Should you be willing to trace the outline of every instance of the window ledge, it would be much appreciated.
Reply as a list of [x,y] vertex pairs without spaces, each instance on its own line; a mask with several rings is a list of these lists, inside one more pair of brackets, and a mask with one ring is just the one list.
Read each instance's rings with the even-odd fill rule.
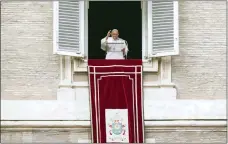
[[[158,72],[158,61],[157,59],[153,59],[152,61],[147,60],[143,60],[143,72]],[[74,68],[74,72],[87,72],[87,67],[88,65],[87,60],[84,60],[76,59],[76,57],[73,61]]]
[[[170,88],[175,88],[175,84],[173,83],[162,83],[148,82],[144,82],[143,85],[143,87],[156,87],[165,88],[163,87]],[[70,88],[77,87],[89,87],[89,85],[87,81],[82,81],[80,82],[65,83],[61,82],[59,85],[59,87],[63,88],[64,87],[72,87]]]

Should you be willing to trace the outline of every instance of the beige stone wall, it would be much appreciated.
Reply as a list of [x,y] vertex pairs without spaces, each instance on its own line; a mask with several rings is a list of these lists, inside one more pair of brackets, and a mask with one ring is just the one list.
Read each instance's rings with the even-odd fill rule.
[[159,127],[161,128],[154,127],[147,131],[146,137],[153,138],[155,138],[155,141],[158,143],[183,143],[181,144],[188,143],[215,143],[226,143],[226,128],[224,127]]
[[180,56],[172,57],[172,81],[176,84],[178,93],[178,98],[183,99],[225,99],[226,95],[225,93],[226,87],[226,61],[226,1],[179,1],[179,13],[180,43]]
[[[14,129],[2,129],[1,136],[2,143],[19,143],[26,142],[59,143],[76,143],[86,140],[91,139],[90,128],[32,128],[34,129],[24,128]],[[151,143],[154,139],[156,143],[226,143],[226,127],[149,127],[145,129],[146,139],[150,139]]]
[[29,100],[52,99],[56,99],[57,90],[59,81],[59,56],[53,55],[52,34],[53,29],[52,22],[53,24],[52,15],[52,2],[40,2],[36,1],[34,2],[28,1],[5,1],[1,3],[1,98],[4,100],[22,100],[24,99]]
[[[1,82],[1,98],[4,100],[20,100],[24,99],[29,100],[55,100],[59,81],[59,56],[52,55],[52,2],[11,1],[1,3]],[[180,2],[180,55],[172,58],[172,80],[177,86],[178,94],[178,98],[185,99],[216,99],[225,98],[225,40],[226,36],[225,29],[225,2],[210,2],[189,1],[185,2]],[[62,143],[67,142],[75,143],[81,140],[91,139],[90,128],[20,128],[1,128],[1,143],[40,142]],[[224,127],[151,127],[146,129],[146,138],[155,139],[156,142],[165,143],[224,143],[226,140],[226,132]],[[157,73],[144,73],[144,82],[150,82],[159,81]],[[74,77],[74,81],[87,81],[87,73],[77,73]]]
[[[2,49],[1,58],[1,62],[2,92],[1,90],[2,99],[8,100],[31,99],[56,99],[56,92],[59,81],[59,56],[52,55],[52,2],[27,2],[12,1],[10,2],[2,2],[1,9],[2,9],[1,16],[2,23],[1,28],[1,45]],[[180,56],[172,57],[172,81],[176,84],[178,92],[178,98],[185,99],[220,99],[225,98],[225,55],[226,51],[225,44],[226,40],[225,15],[225,11],[226,7],[225,2],[217,1],[204,2],[202,1],[184,2],[179,2],[180,14]],[[148,73],[144,73],[144,82],[154,82],[158,80],[157,74]],[[87,73],[74,75],[75,81],[86,81]]]

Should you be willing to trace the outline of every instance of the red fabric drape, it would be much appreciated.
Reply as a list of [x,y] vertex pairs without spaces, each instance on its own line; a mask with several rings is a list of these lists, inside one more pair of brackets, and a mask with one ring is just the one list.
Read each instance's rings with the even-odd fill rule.
[[[130,143],[142,143],[144,140],[144,130],[143,109],[142,86],[142,60],[88,60],[88,70],[90,85],[90,97],[91,111],[92,133],[92,137],[93,143],[104,143],[109,142],[113,140],[120,142],[124,142],[124,138]],[[109,118],[107,118],[106,111],[108,112],[111,110],[119,110],[117,111],[126,110],[128,115],[121,114],[117,115],[123,121],[119,122],[114,121],[119,124],[123,127],[122,136],[120,139],[119,136],[114,133],[118,131],[113,131],[112,123],[110,126],[110,131],[108,130],[107,121],[109,121]],[[124,125],[124,121],[127,118],[128,125]],[[116,118],[110,118],[111,120]]]

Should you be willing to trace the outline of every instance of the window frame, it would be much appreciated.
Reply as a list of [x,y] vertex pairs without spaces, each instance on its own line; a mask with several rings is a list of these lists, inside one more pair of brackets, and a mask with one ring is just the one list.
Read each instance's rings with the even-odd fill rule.
[[80,7],[79,16],[79,21],[80,19],[79,26],[79,45],[80,53],[66,52],[57,50],[59,49],[59,1],[53,1],[53,54],[55,54],[67,56],[71,56],[76,57],[83,58],[85,54],[85,43],[84,38],[85,34],[84,30],[85,28],[84,18],[85,20],[85,6],[84,1],[79,1],[79,9]]
[[[81,57],[85,58],[85,61],[87,61],[88,51],[88,14],[89,4],[89,0],[87,1],[80,1],[80,15],[79,13],[80,19],[80,43],[80,48],[81,54],[71,53],[73,52],[68,52],[58,51],[58,47],[59,40],[58,42],[59,34],[58,36],[59,28],[59,16],[58,11],[59,5],[59,1],[54,1],[53,4],[53,53],[56,54],[69,56],[76,57]],[[142,28],[142,58],[145,62],[146,61],[150,59],[149,57],[147,45],[146,41],[148,41],[147,33],[148,33],[146,25],[147,21],[147,18],[145,14],[146,10],[146,7],[148,2],[143,0],[141,1],[142,15],[143,19],[142,20],[143,25]]]
[[[147,45],[148,38],[147,35],[148,31],[146,26],[147,26],[147,5],[147,1],[143,0],[141,0],[142,16],[142,17],[144,20],[142,22],[142,53],[143,67],[143,71],[146,72],[158,72],[158,59],[153,59],[149,57],[148,58]],[[85,7],[84,11],[85,17],[85,29],[84,33],[85,31],[84,37],[85,35],[85,43],[84,48],[85,46],[85,53],[87,57],[88,55],[88,14],[89,4],[89,0],[84,3]],[[87,58],[79,60],[80,59],[74,59],[73,62],[73,71],[76,72],[86,72],[87,70]]]
[[148,13],[147,11],[148,17],[147,15],[148,25],[148,38],[151,39],[147,41],[148,45],[147,49],[149,57],[151,58],[156,57],[161,57],[168,56],[179,55],[179,22],[178,5],[178,1],[173,1],[174,5],[174,14],[173,12],[174,18],[174,51],[172,52],[166,52],[158,53],[154,55],[153,54],[153,40],[152,33],[153,35],[152,18],[152,1],[148,1],[147,7]]
[[[142,59],[145,61],[151,60],[154,57],[161,57],[166,56],[179,55],[179,26],[178,7],[178,1],[174,1],[174,52],[165,52],[159,53],[155,55],[152,55],[153,50],[152,29],[152,1],[145,1],[141,0],[142,16]],[[88,18],[89,0],[87,1],[79,1],[80,12],[79,16],[80,22],[80,32],[79,36],[80,44],[80,54],[69,52],[58,51],[59,35],[58,36],[59,28],[59,16],[58,12],[59,8],[59,1],[54,1],[53,4],[53,53],[56,54],[83,58],[87,61],[88,51]],[[145,16],[145,11],[147,12],[147,16]]]
[[[147,1],[141,0],[142,16],[142,49],[143,71],[146,72],[158,72],[158,59],[155,58],[157,57],[170,56],[179,54],[179,35],[178,31],[179,27],[178,16],[178,3],[176,0],[174,3],[174,22],[175,20],[174,27],[174,34],[175,38],[176,38],[174,42],[175,48],[175,52],[161,53],[160,53],[156,55],[152,55],[152,22],[152,1]],[[74,58],[73,63],[74,67],[73,65],[74,72],[85,72],[87,71],[88,41],[88,18],[89,0],[87,1],[80,1],[80,15],[79,13],[80,19],[80,48],[81,54],[77,54],[69,52],[62,52],[58,51],[58,18],[58,12],[59,2],[54,0],[53,5],[53,50],[54,54],[64,55],[73,57]]]

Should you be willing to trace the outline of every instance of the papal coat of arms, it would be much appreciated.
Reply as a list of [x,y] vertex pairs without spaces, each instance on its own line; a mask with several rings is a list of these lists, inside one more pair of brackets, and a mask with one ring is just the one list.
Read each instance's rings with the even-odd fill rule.
[[107,142],[127,142],[129,141],[128,126],[128,114],[127,109],[107,109],[106,112],[106,133],[107,139],[106,137]]

